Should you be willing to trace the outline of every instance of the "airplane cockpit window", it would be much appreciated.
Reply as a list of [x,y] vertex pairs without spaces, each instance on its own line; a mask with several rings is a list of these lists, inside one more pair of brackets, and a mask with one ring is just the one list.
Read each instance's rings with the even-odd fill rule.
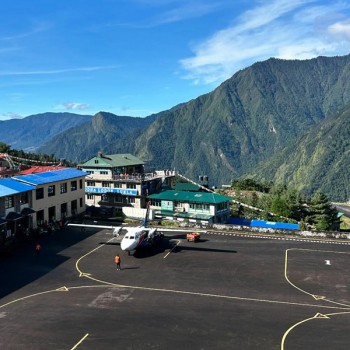
[[129,238],[128,234],[127,236],[125,236],[126,239],[130,239]]
[[134,236],[130,236],[130,239],[134,239]]

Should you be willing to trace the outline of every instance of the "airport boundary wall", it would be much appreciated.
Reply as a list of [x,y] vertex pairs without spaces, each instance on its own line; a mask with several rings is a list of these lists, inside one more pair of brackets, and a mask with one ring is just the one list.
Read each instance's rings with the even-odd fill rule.
[[240,225],[224,224],[214,224],[209,227],[215,231],[238,231],[251,233],[266,234],[274,234],[298,236],[305,238],[330,239],[337,239],[350,240],[350,233],[346,232],[331,231],[327,232],[309,231],[292,230],[261,227],[256,227]]

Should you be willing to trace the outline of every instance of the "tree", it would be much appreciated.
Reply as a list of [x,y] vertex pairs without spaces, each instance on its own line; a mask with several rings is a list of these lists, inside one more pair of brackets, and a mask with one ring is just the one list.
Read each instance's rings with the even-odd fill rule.
[[285,217],[289,217],[290,215],[290,211],[288,207],[287,203],[284,197],[281,197],[277,196],[273,198],[271,205],[271,211],[273,214]]
[[306,200],[301,193],[294,189],[287,189],[286,194],[285,192],[286,203],[289,210],[289,217],[297,221],[302,221],[305,217],[306,213],[303,205],[306,201]]
[[272,183],[271,182],[259,183],[259,182],[255,180],[250,178],[240,180],[238,179],[236,180],[232,180],[231,185],[231,187],[235,189],[235,190],[242,191],[242,190],[247,191],[257,191],[261,192],[268,193],[271,187],[272,187]]
[[11,147],[12,146],[10,146],[3,142],[0,142],[0,153],[8,153]]
[[331,228],[332,224],[337,222],[338,218],[337,217],[337,211],[332,205],[325,194],[321,192],[316,192],[312,197],[310,203],[310,216],[311,222],[317,230],[328,230]]

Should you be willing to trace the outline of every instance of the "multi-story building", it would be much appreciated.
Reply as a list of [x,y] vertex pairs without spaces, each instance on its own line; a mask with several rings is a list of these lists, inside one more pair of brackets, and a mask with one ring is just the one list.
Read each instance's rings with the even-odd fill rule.
[[230,215],[230,203],[232,199],[231,197],[221,195],[211,192],[198,192],[184,191],[168,190],[157,194],[153,194],[147,197],[151,200],[151,209],[153,209],[155,218],[174,220],[181,221],[187,220],[190,222],[203,224],[214,223],[226,223]]
[[174,177],[175,172],[166,170],[149,173],[144,173],[144,162],[131,154],[119,154],[105,155],[100,151],[97,156],[92,158],[86,162],[78,165],[79,168],[83,170],[88,174],[85,179],[86,205],[98,207],[108,207],[113,208],[115,213],[122,210],[127,216],[142,216],[142,214],[137,214],[135,209],[146,208],[147,196],[153,193],[158,192],[165,186],[169,186],[170,181]]
[[25,228],[32,227],[32,219],[30,214],[34,212],[31,208],[32,204],[32,196],[35,186],[23,183],[10,178],[0,179],[0,246],[7,239],[13,238],[15,234],[20,235],[24,234]]
[[66,168],[65,169],[25,175],[19,175],[12,178],[16,181],[34,186],[32,198],[32,208],[35,213],[33,216],[33,228],[45,223],[62,220],[64,218],[76,215],[85,211],[85,179],[86,173],[78,169]]
[[35,229],[40,226],[45,226],[49,223],[62,220],[63,219],[81,213],[85,211],[85,183],[84,179],[87,174],[77,169],[64,169],[33,174],[25,175],[20,175],[10,178],[4,179],[0,179],[0,248],[5,246],[6,242],[10,241],[14,238],[21,239],[24,234],[28,234],[29,229]]

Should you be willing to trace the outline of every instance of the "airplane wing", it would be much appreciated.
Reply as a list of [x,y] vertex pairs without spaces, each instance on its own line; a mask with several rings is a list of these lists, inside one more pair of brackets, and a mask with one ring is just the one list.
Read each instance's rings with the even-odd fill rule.
[[67,226],[72,226],[86,228],[88,227],[93,228],[109,229],[113,230],[113,235],[114,237],[118,237],[122,228],[121,226],[112,226],[100,225],[84,224],[80,224],[68,223]]

